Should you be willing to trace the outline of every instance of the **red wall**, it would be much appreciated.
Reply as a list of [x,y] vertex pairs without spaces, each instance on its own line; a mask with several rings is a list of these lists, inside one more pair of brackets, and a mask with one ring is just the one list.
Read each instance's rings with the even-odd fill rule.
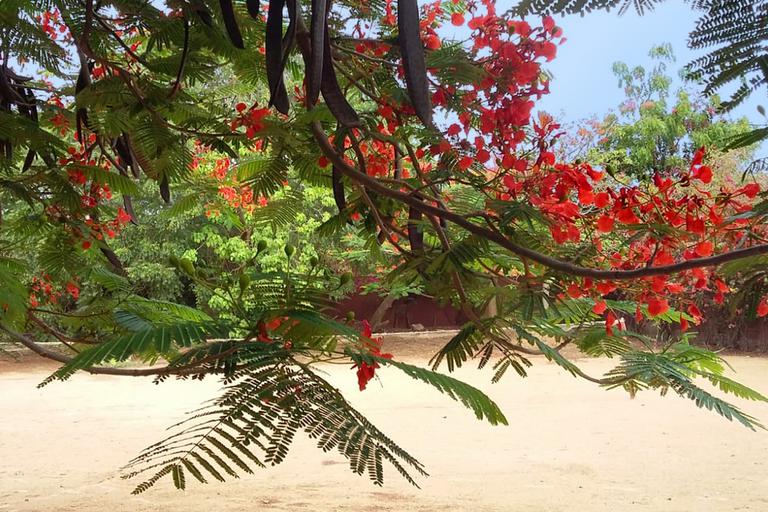
[[[457,329],[464,325],[467,320],[466,316],[459,310],[450,305],[442,306],[433,299],[420,295],[413,295],[396,300],[385,315],[376,331],[402,331],[413,330],[414,324],[419,324],[427,330],[444,329]],[[366,295],[352,295],[338,305],[338,316],[343,319],[349,311],[354,312],[356,320],[370,319],[383,299],[374,293]]]

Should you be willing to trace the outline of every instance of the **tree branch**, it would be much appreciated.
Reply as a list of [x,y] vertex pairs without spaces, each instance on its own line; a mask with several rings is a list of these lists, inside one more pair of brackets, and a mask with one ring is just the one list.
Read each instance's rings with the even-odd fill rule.
[[668,265],[628,270],[609,270],[590,268],[567,262],[538,252],[517,244],[498,233],[469,221],[459,214],[433,206],[403,192],[389,188],[376,179],[361,173],[352,167],[337,154],[327,137],[319,121],[313,121],[311,125],[312,132],[324,155],[347,177],[373,191],[408,205],[426,214],[433,215],[451,222],[474,234],[493,242],[521,257],[525,257],[544,266],[572,275],[597,279],[626,280],[651,276],[671,274],[695,268],[715,266],[731,261],[768,253],[768,244],[761,244],[708,257],[692,259]]
[[[134,376],[132,377],[145,376],[168,375],[175,373],[168,366],[156,368],[145,368],[131,369],[119,368],[97,367],[84,368],[82,371],[92,374],[96,374],[122,376]],[[40,345],[29,337],[23,334],[12,331],[1,325],[0,330],[10,336],[18,342],[40,356],[49,359],[66,364],[72,361],[72,358],[46,348]]]

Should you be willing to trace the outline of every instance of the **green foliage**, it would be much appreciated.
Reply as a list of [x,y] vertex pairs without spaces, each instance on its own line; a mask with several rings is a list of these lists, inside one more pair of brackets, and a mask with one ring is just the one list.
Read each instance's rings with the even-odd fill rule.
[[18,326],[23,320],[26,310],[26,302],[24,298],[27,292],[26,287],[23,283],[23,278],[25,267],[22,262],[11,258],[0,256],[0,288],[0,303],[3,307],[0,308],[0,322],[4,323],[11,326]]
[[135,477],[149,471],[155,473],[133,490],[135,494],[146,491],[161,478],[171,474],[175,487],[185,489],[185,471],[204,484],[210,477],[223,482],[227,476],[236,477],[239,472],[252,473],[252,468],[278,464],[283,461],[297,432],[302,429],[324,451],[336,450],[348,460],[352,471],[361,475],[365,473],[377,485],[383,485],[383,462],[389,462],[408,482],[417,485],[410,472],[426,476],[423,466],[374,426],[345,400],[338,391],[305,365],[293,360],[283,351],[265,344],[251,344],[240,349],[245,352],[244,369],[234,375],[239,381],[229,386],[221,396],[177,426],[175,433],[165,440],[147,448],[126,466],[126,477]]
[[44,381],[41,385],[47,384],[53,380],[66,380],[79,370],[89,368],[109,361],[122,362],[137,354],[146,360],[155,360],[159,354],[168,356],[178,349],[191,347],[195,344],[204,343],[206,339],[224,334],[220,326],[209,317],[200,311],[177,304],[147,300],[138,300],[114,312],[115,320],[125,332],[94,346],[84,349]]
[[734,383],[720,374],[722,368],[711,371],[701,368],[703,362],[705,367],[713,361],[719,362],[715,355],[702,349],[690,350],[687,346],[673,347],[670,351],[657,354],[642,352],[630,352],[621,356],[621,363],[606,375],[618,382],[609,387],[622,386],[633,393],[646,387],[658,388],[663,394],[670,390],[693,401],[699,407],[714,411],[729,420],[735,420],[753,430],[764,427],[753,417],[742,412],[739,408],[728,403],[695,385],[692,379],[697,376],[705,378],[719,386],[721,390],[743,398],[754,400],[768,401],[764,396],[750,389]]
[[724,109],[729,110],[742,103],[748,96],[761,87],[768,85],[768,59],[763,43],[768,35],[768,4],[762,0],[753,1],[730,0],[717,2],[711,1],[698,1],[694,4],[705,12],[697,22],[696,27],[690,36],[689,45],[694,49],[711,49],[708,54],[693,61],[688,68],[689,72],[706,83],[706,93],[712,93],[733,82],[739,83],[738,88],[723,105]]
[[394,367],[400,370],[410,377],[430,385],[439,391],[460,402],[465,406],[473,410],[479,420],[485,419],[493,425],[507,425],[508,421],[496,404],[480,391],[454,378],[398,361],[390,359],[376,358],[378,363]]

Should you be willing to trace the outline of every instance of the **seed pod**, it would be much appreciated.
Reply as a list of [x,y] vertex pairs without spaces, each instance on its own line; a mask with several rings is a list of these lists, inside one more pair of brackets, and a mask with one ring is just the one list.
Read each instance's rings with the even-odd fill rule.
[[[90,85],[90,67],[88,63],[81,59],[81,65],[75,85],[75,97],[83,90]],[[88,119],[87,110],[81,107],[76,110],[76,140],[81,143],[83,143],[83,127],[88,125]]]
[[129,142],[128,134],[123,133],[114,140],[114,147],[124,166],[130,169],[135,178],[139,178],[139,172],[138,165]]
[[287,257],[290,259],[295,252],[295,247],[289,244],[285,244],[284,251]]
[[260,240],[257,245],[257,254],[259,254],[265,250],[267,249],[268,245],[266,241],[264,240]]
[[203,6],[194,6],[193,9],[195,13],[206,26],[213,29],[213,19],[209,10]]
[[308,62],[307,69],[307,104],[310,108],[317,102],[319,95],[321,86],[324,58],[327,17],[330,0],[312,0],[311,11],[310,38],[311,36],[311,55]]
[[425,126],[433,127],[431,100],[425,58],[425,52],[420,35],[420,16],[417,0],[398,0],[398,29],[399,35],[398,39],[405,73],[406,84],[411,102],[417,115]]
[[296,0],[286,0],[286,4],[289,20],[287,28],[282,40],[282,49],[281,72],[282,74],[285,69],[292,50],[296,42],[297,22],[298,13]]
[[258,21],[260,18],[260,0],[246,0],[246,6],[249,14],[254,20]]
[[251,281],[250,277],[246,274],[241,274],[239,278],[239,285],[241,293],[244,293],[248,288],[251,282]]
[[122,263],[115,253],[110,248],[106,247],[100,247],[100,250],[113,267],[116,272],[117,273],[124,276],[127,275],[124,267]]
[[353,275],[348,272],[343,274],[340,277],[340,285],[345,285],[353,280]]
[[[20,94],[28,105],[17,105],[19,112],[36,124],[38,123],[38,113],[36,103],[36,99],[31,89],[20,89]],[[26,171],[33,165],[36,154],[35,150],[29,149],[24,161],[22,168],[22,172]]]
[[237,23],[236,17],[231,0],[220,0],[219,2],[226,30],[230,39],[234,46],[240,49],[244,49],[243,39]]
[[160,182],[159,187],[161,197],[166,204],[170,202],[170,192],[168,178],[164,174]]
[[270,94],[269,105],[274,106],[279,112],[287,114],[289,110],[289,102],[283,79],[283,69],[281,65],[283,56],[282,30],[283,24],[283,8],[286,0],[270,0],[267,18],[265,36],[265,55],[267,78]]
[[174,255],[170,255],[172,256],[169,256],[168,260],[171,265],[177,268],[181,267],[180,266],[180,262],[179,258]]
[[182,258],[179,262],[179,266],[182,271],[191,276],[195,276],[195,268],[191,260],[186,258]]
[[325,26],[323,60],[322,70],[321,91],[326,104],[331,112],[338,122],[347,127],[355,127],[360,126],[360,120],[355,110],[349,103],[339,85],[333,64],[328,25],[326,20]]
[[27,154],[24,161],[22,169],[22,173],[26,171],[30,168],[34,161],[34,159],[36,155],[35,151],[30,149]]
[[311,267],[315,267],[318,265],[319,261],[317,257],[315,256],[311,256],[309,262]]
[[341,172],[333,165],[332,172],[332,187],[334,199],[338,209],[341,213],[346,207],[346,203],[345,192]]

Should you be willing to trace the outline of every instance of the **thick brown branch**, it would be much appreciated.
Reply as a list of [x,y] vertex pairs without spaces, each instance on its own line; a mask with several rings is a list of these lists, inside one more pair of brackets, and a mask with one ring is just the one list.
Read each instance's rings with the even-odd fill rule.
[[426,214],[433,215],[451,222],[478,236],[493,242],[519,256],[524,257],[545,266],[571,275],[599,279],[625,280],[651,276],[671,274],[695,268],[715,266],[731,261],[768,253],[768,244],[761,244],[708,257],[692,259],[668,265],[628,270],[610,270],[590,268],[557,259],[517,244],[499,233],[471,222],[457,213],[430,205],[410,195],[383,185],[376,179],[361,173],[352,167],[338,155],[329,141],[320,123],[315,121],[310,127],[322,151],[341,172],[352,180],[373,191],[408,205]]
[[[0,330],[8,335],[21,344],[42,357],[66,364],[72,361],[72,358],[64,355],[56,351],[43,347],[26,335],[12,331],[0,325]],[[121,376],[145,376],[166,375],[174,373],[169,367],[127,369],[123,368],[93,367],[83,369],[86,373]]]

